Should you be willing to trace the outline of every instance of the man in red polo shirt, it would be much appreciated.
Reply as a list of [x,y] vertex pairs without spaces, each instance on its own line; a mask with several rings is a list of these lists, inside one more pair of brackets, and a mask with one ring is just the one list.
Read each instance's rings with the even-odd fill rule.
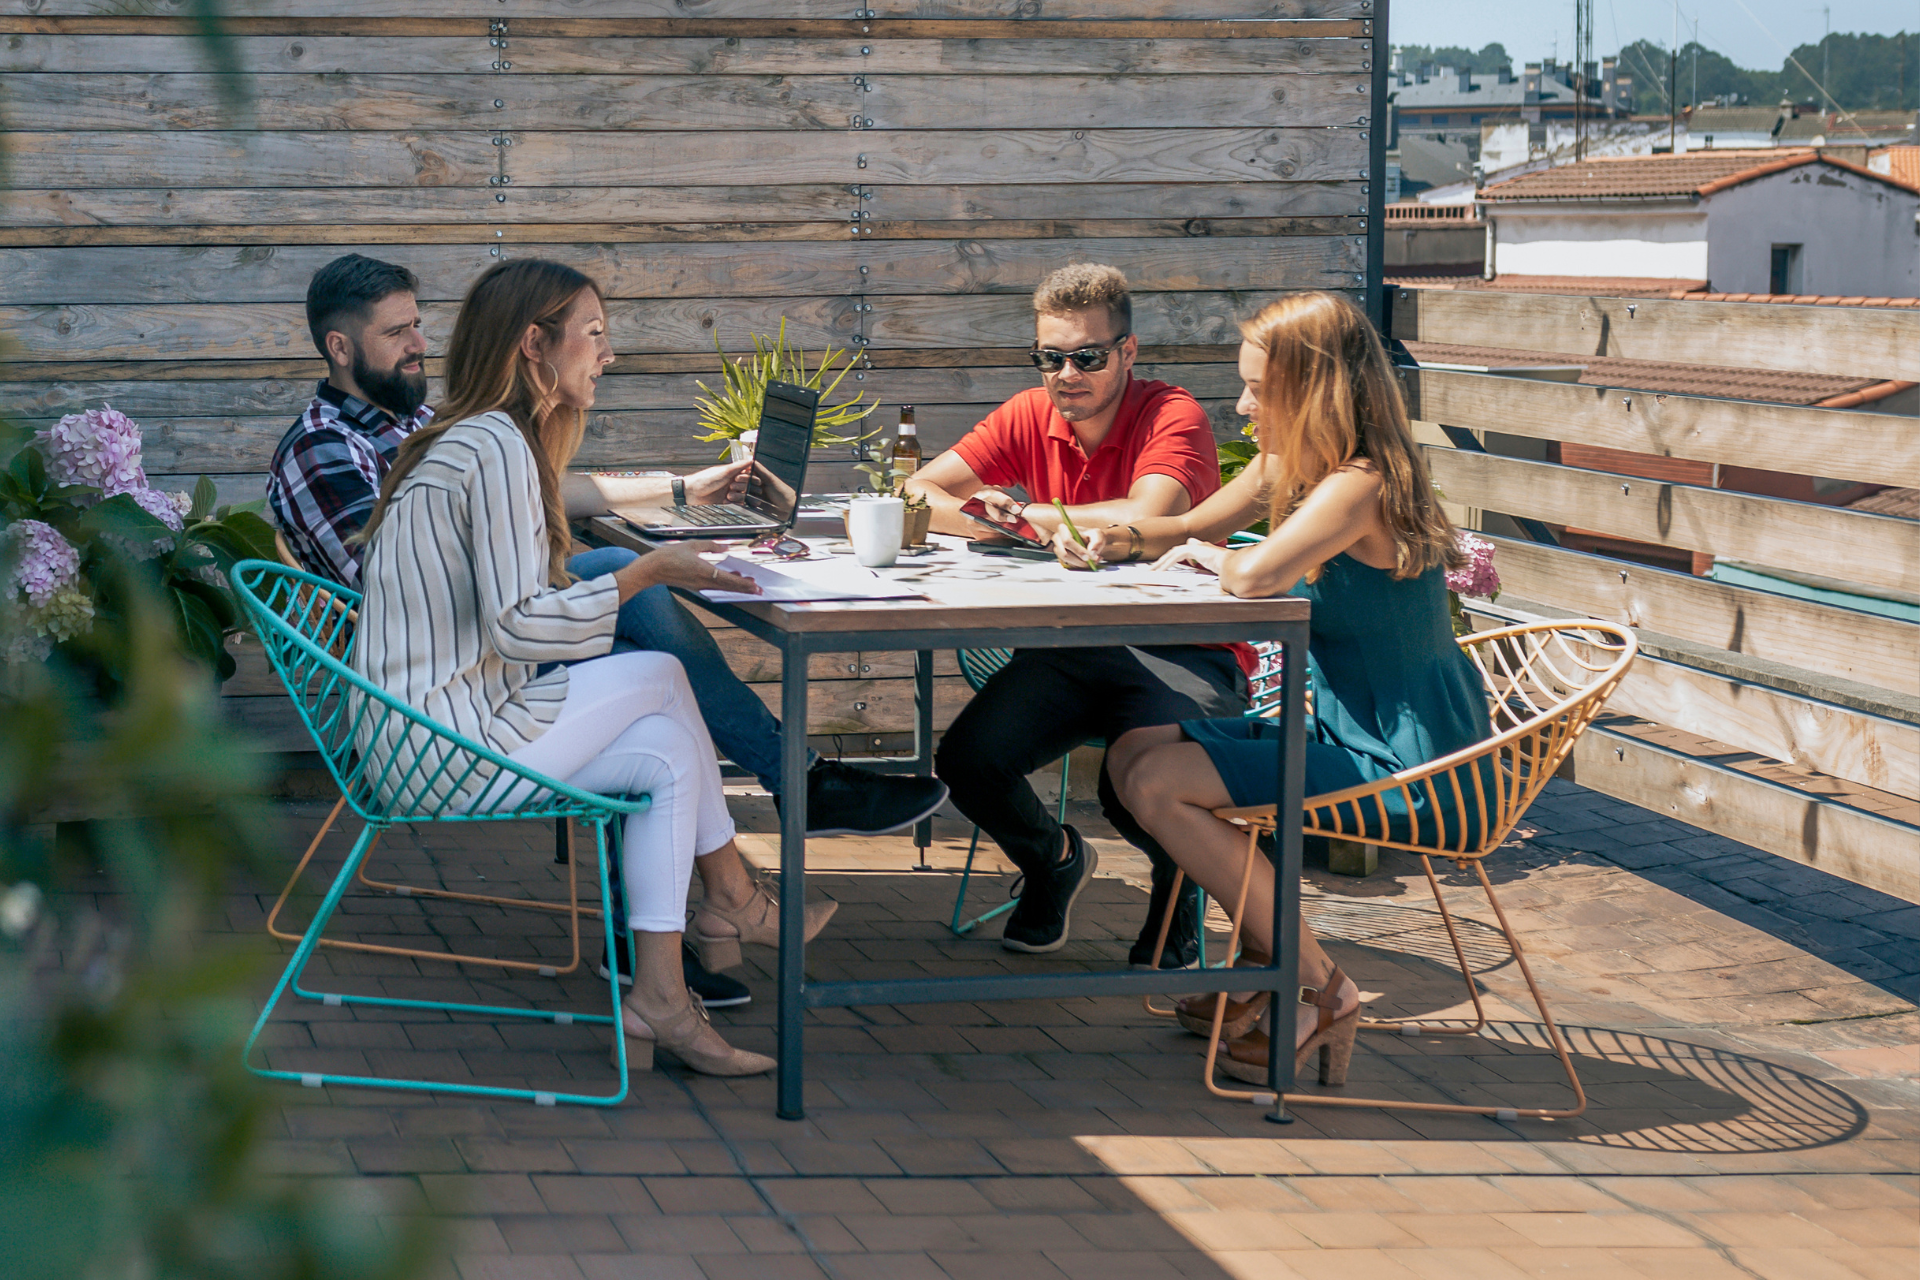
[[[1020,516],[1059,546],[1066,536],[1053,500],[1063,501],[1079,530],[1125,524],[1145,517],[1181,514],[1220,488],[1216,446],[1206,414],[1183,388],[1131,376],[1137,350],[1126,278],[1111,266],[1076,264],[1052,273],[1035,292],[1036,340],[1032,355],[1044,385],[1015,396],[907,483],[932,504],[934,530],[971,537],[983,532],[959,508],[975,496],[1001,517]],[[1072,905],[1095,871],[1096,853],[1072,826],[1059,824],[1025,779],[1028,774],[1094,738],[1111,742],[1128,729],[1239,714],[1247,705],[1244,666],[1233,649],[1190,645],[1024,649],[988,681],[944,735],[934,765],[958,808],[992,837],[1020,870],[1019,901],[1003,929],[1003,946],[1025,952],[1055,951],[1067,941]],[[1170,894],[1174,863],[1120,804],[1103,768],[1098,789],[1106,816],[1152,862],[1153,890],[1148,916],[1129,958],[1147,965]],[[1198,949],[1197,891],[1190,884],[1177,905],[1162,965],[1192,964]],[[1016,485],[1033,499],[1029,505],[1005,492]]]

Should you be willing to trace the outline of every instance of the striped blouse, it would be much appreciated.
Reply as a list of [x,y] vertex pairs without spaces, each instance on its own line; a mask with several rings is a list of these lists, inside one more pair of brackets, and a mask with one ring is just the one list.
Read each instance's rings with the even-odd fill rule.
[[[548,541],[533,452],[509,416],[496,411],[458,422],[441,437],[394,493],[385,518],[365,550],[361,574],[364,589],[352,666],[370,682],[460,734],[508,755],[540,737],[556,719],[568,693],[566,667],[538,674],[540,665],[603,656],[611,651],[619,602],[611,574],[556,589],[548,581]],[[388,724],[381,752],[404,770],[416,764],[418,741],[400,742],[399,724]],[[469,800],[484,775],[477,774],[462,788]],[[361,749],[369,750],[371,730],[363,727]],[[421,763],[426,773],[439,765],[438,757]]]

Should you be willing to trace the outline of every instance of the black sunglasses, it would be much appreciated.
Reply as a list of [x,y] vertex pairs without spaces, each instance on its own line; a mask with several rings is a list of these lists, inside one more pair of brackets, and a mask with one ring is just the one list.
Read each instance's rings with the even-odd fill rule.
[[1118,349],[1130,335],[1123,333],[1106,346],[1088,347],[1069,352],[1035,346],[1029,352],[1030,359],[1036,368],[1044,373],[1058,373],[1070,361],[1079,371],[1092,373],[1103,370],[1108,363],[1111,353]]

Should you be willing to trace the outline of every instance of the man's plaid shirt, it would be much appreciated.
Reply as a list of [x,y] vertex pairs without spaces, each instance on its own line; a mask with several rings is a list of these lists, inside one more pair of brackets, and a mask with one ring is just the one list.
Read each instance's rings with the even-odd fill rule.
[[322,380],[314,398],[279,443],[270,466],[266,498],[289,545],[307,568],[359,590],[362,547],[347,545],[346,539],[365,525],[375,505],[381,483],[404,438],[431,419],[432,410],[424,406],[403,420],[358,398],[343,393]]

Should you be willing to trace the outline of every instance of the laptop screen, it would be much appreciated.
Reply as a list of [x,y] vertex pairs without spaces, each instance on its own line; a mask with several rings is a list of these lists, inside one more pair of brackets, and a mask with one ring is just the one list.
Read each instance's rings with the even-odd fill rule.
[[745,501],[752,510],[785,526],[793,522],[803,490],[819,394],[809,389],[777,381],[768,383]]

